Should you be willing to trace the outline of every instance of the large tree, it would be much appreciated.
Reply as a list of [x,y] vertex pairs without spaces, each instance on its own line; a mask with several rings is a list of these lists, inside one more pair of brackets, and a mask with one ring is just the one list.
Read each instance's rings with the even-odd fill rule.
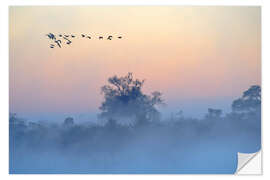
[[159,113],[156,106],[163,103],[160,92],[154,92],[150,94],[152,95],[147,95],[142,92],[142,88],[145,81],[143,80],[134,79],[132,73],[128,73],[126,76],[122,77],[114,76],[109,78],[108,81],[109,85],[106,85],[101,88],[101,91],[104,96],[104,100],[100,107],[101,113],[99,117],[107,119],[112,119],[120,123],[128,124],[135,123],[143,123],[155,120],[159,118]]
[[261,87],[257,85],[252,85],[248,90],[244,91],[244,92],[241,98],[235,100],[232,104],[232,110],[235,112],[249,112],[260,111],[261,107]]

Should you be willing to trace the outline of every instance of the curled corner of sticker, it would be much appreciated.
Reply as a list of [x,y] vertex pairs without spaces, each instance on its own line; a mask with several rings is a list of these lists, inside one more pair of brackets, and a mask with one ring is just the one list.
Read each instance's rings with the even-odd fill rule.
[[237,153],[238,158],[238,162],[237,169],[235,174],[240,175],[261,175],[262,173],[262,171],[261,150],[255,153]]

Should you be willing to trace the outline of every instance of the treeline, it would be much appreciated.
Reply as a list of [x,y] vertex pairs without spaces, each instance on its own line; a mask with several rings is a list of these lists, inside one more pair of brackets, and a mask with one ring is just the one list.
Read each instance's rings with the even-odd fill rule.
[[[126,125],[120,124],[115,120],[109,120],[105,125],[97,124],[77,124],[69,119],[60,124],[51,124],[32,122],[27,123],[15,117],[11,117],[10,132],[10,173],[16,173],[117,173],[182,173],[193,173],[195,168],[196,172],[205,173],[233,173],[236,168],[233,164],[237,164],[236,153],[241,152],[251,153],[258,151],[261,147],[261,138],[260,113],[256,112],[242,113],[237,113],[233,112],[224,116],[219,116],[210,110],[204,119],[186,118],[182,116],[176,116],[165,121],[160,121],[143,124]],[[207,162],[211,163],[206,166],[203,162]],[[191,165],[193,160],[197,163]],[[212,170],[205,169],[205,166]],[[162,169],[156,172],[155,169]]]
[[81,149],[87,153],[86,148],[89,148],[89,152],[93,150],[100,151],[104,148],[109,151],[115,148],[115,145],[129,143],[137,138],[144,138],[144,136],[151,135],[152,140],[166,137],[169,139],[179,140],[184,137],[186,139],[216,137],[216,138],[221,137],[231,136],[233,137],[246,135],[248,137],[252,137],[256,139],[255,143],[260,149],[261,117],[260,110],[244,112],[232,112],[222,116],[221,111],[216,109],[209,108],[207,113],[203,119],[189,118],[184,117],[181,113],[176,113],[176,115],[166,120],[161,120],[140,124],[140,122],[133,124],[122,124],[113,119],[109,119],[105,124],[100,124],[96,123],[90,124],[77,124],[72,117],[66,118],[62,123],[28,122],[19,118],[13,114],[10,118],[10,143],[13,149],[22,147],[26,147],[30,149],[44,150],[48,148],[63,148],[64,151],[69,149],[66,147]]

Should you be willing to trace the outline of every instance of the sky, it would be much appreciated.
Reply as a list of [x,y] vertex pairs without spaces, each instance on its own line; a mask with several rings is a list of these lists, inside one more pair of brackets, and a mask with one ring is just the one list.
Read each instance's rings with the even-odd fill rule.
[[[143,90],[147,93],[154,91],[161,91],[167,105],[160,110],[166,114],[182,109],[187,116],[201,116],[206,113],[208,107],[219,108],[229,111],[231,102],[238,97],[253,84],[261,84],[261,15],[259,7],[226,7],[161,6],[22,6],[12,6],[9,11],[10,94],[10,111],[29,119],[44,120],[55,119],[70,115],[86,120],[96,115],[103,98],[100,92],[100,88],[107,83],[107,78],[115,75],[122,76],[130,72],[137,78],[146,80]],[[70,45],[65,45],[61,48],[50,48],[50,40],[45,35],[49,33],[79,35],[83,33],[90,35],[92,40],[76,37]],[[124,37],[121,39],[105,40],[98,40],[97,36],[108,36],[108,35]]]

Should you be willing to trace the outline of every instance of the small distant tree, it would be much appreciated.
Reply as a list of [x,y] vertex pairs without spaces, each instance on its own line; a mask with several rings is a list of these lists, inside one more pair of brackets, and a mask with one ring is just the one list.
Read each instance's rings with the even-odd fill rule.
[[64,121],[64,126],[69,127],[74,125],[74,119],[71,117],[67,117]]
[[176,117],[179,119],[183,119],[184,117],[184,115],[183,110],[179,110],[176,114]]
[[10,125],[16,125],[25,126],[26,128],[26,120],[19,118],[16,113],[10,113],[9,117],[9,121]]
[[137,123],[144,123],[153,120],[158,119],[159,113],[156,107],[158,105],[163,104],[163,100],[161,97],[162,94],[159,92],[154,92],[150,95],[147,95],[142,92],[142,88],[145,81],[143,80],[134,79],[132,73],[128,73],[125,77],[120,77],[114,76],[109,78],[108,81],[109,85],[106,85],[101,88],[101,91],[104,96],[104,100],[100,106],[101,114],[98,116],[101,118],[110,119],[114,119],[121,123],[128,123],[126,124],[132,123],[133,119]]
[[216,118],[220,118],[222,114],[222,110],[220,109],[218,109],[208,108],[208,115],[207,113],[206,118],[215,119]]
[[10,113],[9,116],[9,123],[11,124],[15,124],[17,119],[17,117],[16,113]]
[[233,112],[253,112],[257,111],[261,109],[261,87],[257,85],[252,85],[246,92],[245,90],[241,98],[234,100],[232,104],[232,108]]

